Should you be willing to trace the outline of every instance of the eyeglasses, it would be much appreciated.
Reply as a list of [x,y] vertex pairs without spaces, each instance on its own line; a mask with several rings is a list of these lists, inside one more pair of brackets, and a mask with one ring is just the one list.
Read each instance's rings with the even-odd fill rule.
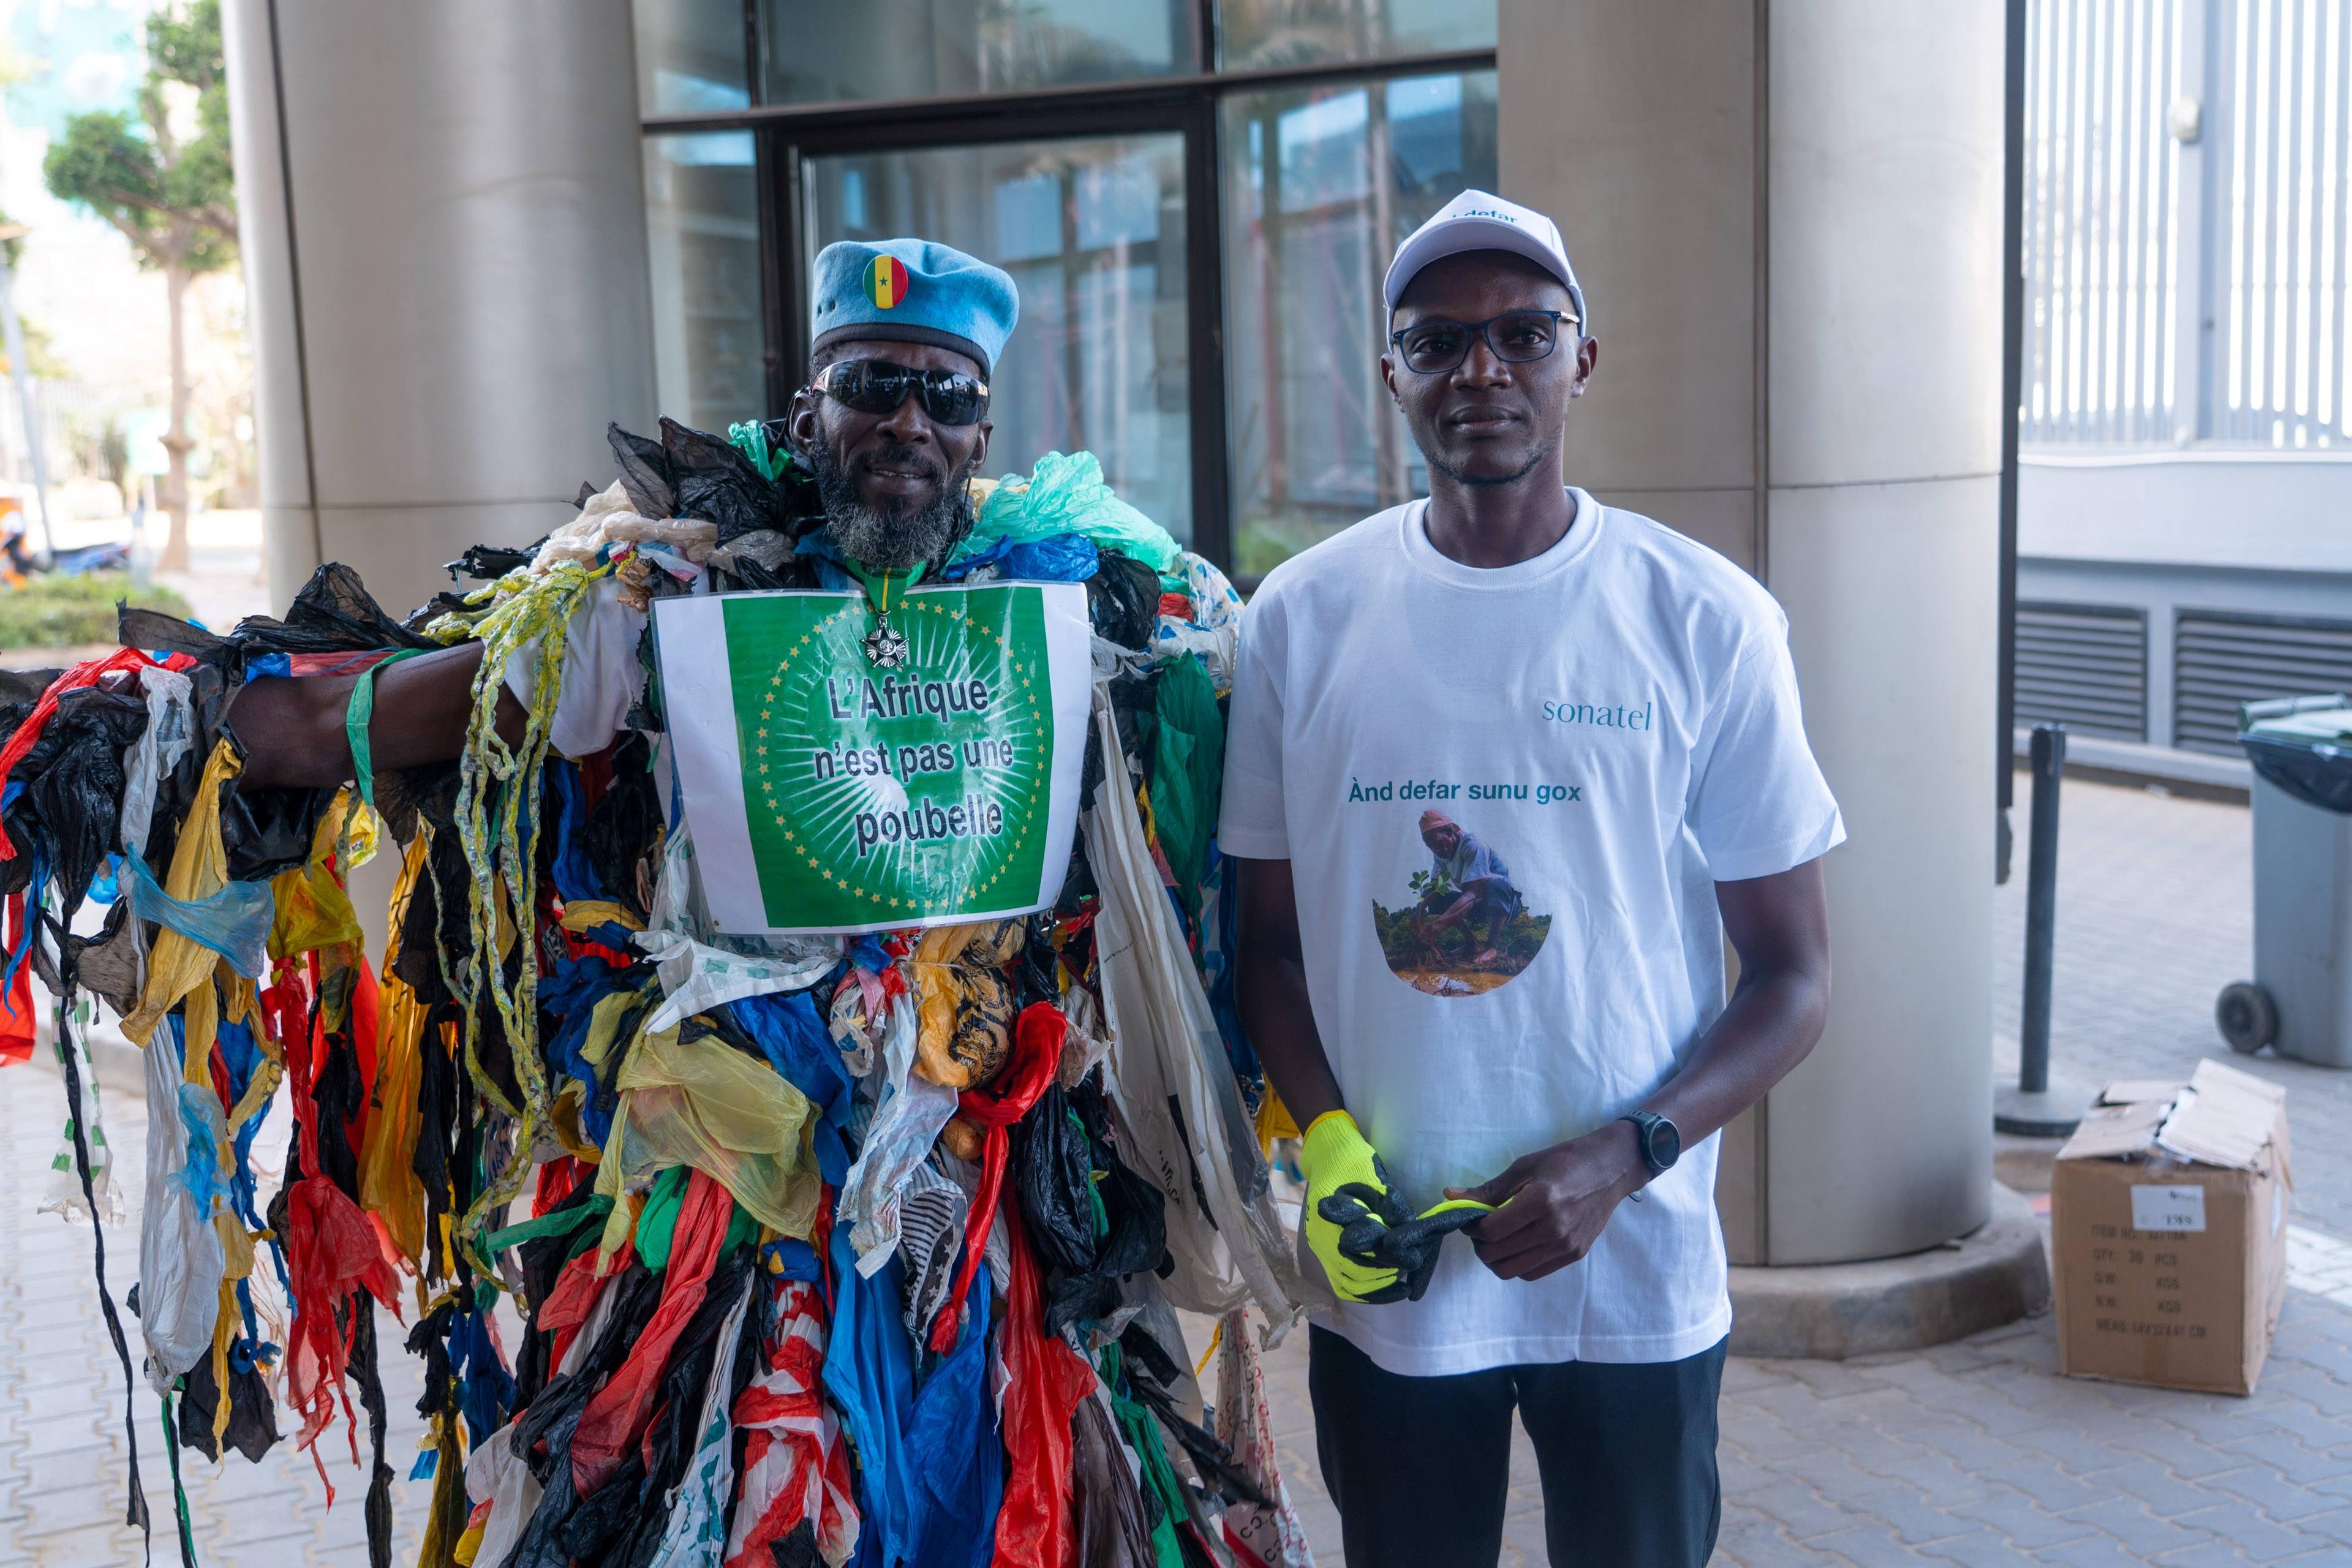
[[990,395],[986,383],[963,373],[942,370],[919,370],[880,360],[862,359],[833,362],[820,369],[811,384],[851,410],[870,415],[887,415],[899,408],[910,395],[919,395],[927,413],[940,426],[968,426],[982,421],[987,411]]
[[1506,363],[1529,363],[1551,355],[1560,338],[1562,322],[1572,331],[1580,325],[1574,317],[1555,310],[1523,310],[1509,312],[1477,322],[1435,321],[1416,325],[1390,335],[1402,363],[1414,373],[1427,374],[1451,372],[1465,362],[1473,341],[1483,339],[1493,355]]

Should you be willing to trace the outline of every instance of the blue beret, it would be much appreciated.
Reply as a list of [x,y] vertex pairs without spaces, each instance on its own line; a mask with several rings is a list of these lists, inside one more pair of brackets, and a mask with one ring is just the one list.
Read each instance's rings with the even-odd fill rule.
[[973,358],[987,375],[1017,321],[1019,299],[1013,279],[1004,271],[949,247],[919,238],[893,238],[873,243],[842,241],[826,246],[816,258],[813,279],[812,353],[843,339],[871,339],[921,343],[951,349]]

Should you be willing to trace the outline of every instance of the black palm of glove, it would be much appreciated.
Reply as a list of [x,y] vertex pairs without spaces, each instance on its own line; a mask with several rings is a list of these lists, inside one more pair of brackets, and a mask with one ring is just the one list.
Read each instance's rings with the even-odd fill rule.
[[[1384,1268],[1396,1267],[1394,1260],[1382,1253],[1392,1228],[1412,1223],[1391,1194],[1366,1183],[1349,1183],[1323,1198],[1318,1207],[1320,1217],[1339,1227],[1339,1250],[1348,1260],[1369,1268]],[[1396,1300],[1417,1300],[1427,1279],[1412,1289],[1401,1269],[1396,1282],[1358,1299],[1368,1304],[1381,1304]],[[1374,1156],[1375,1169],[1384,1181],[1386,1174]]]
[[1323,1199],[1318,1208],[1322,1217],[1340,1227],[1339,1249],[1349,1260],[1370,1268],[1396,1269],[1398,1282],[1361,1299],[1369,1304],[1421,1300],[1430,1285],[1444,1237],[1476,1222],[1493,1210],[1486,1205],[1463,1202],[1444,1204],[1419,1216],[1408,1218],[1391,1195],[1361,1184],[1349,1184]]

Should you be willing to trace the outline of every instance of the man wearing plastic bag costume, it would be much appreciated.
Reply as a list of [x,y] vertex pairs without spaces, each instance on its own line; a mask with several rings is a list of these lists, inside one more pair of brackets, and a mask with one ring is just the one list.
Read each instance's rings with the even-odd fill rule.
[[[1109,492],[1091,455],[1046,455],[1025,479],[974,480],[987,452],[986,384],[1018,310],[1007,276],[943,246],[897,240],[828,247],[817,264],[811,381],[783,419],[711,437],[664,420],[657,441],[610,431],[620,476],[530,549],[476,548],[452,569],[488,582],[392,622],[345,568],[323,567],[283,621],[255,618],[226,637],[127,611],[122,655],[8,693],[9,834],[29,846],[56,941],[37,947],[63,990],[104,974],[151,1053],[151,1226],[141,1252],[149,1375],[179,1400],[177,1441],[257,1455],[275,1441],[273,1338],[307,1447],[356,1382],[376,1455],[366,1508],[374,1560],[388,1562],[391,1506],[374,1308],[415,1309],[406,1343],[426,1364],[424,1563],[1303,1564],[1307,1552],[1275,1468],[1255,1351],[1303,1305],[1251,1124],[1265,1090],[1225,993],[1232,905],[1213,829],[1239,601],[1219,573]],[[851,590],[914,578],[1085,582],[1097,676],[1081,845],[1060,900],[1027,918],[860,937],[733,940],[709,928],[662,749],[667,693],[650,677],[646,608],[661,595],[780,587]],[[404,852],[383,964],[362,953],[343,879],[374,848],[378,812]],[[112,748],[127,765],[106,780],[145,844],[45,784],[47,764]],[[136,891],[100,938],[68,936],[59,878],[81,883],[111,854]],[[282,1076],[299,1134],[282,1192],[257,1194],[247,1149]],[[1171,1306],[1224,1317],[1213,1422]],[[525,1332],[505,1344],[488,1312],[500,1289],[514,1294]]]

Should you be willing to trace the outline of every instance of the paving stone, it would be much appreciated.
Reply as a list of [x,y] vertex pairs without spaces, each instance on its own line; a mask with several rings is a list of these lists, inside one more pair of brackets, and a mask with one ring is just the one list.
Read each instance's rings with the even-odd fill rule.
[[2284,1432],[2269,1431],[2229,1438],[2220,1446],[2222,1452],[2245,1456],[2268,1467],[2305,1488],[2346,1474],[2346,1462],[2335,1455],[2314,1451]]
[[1988,1497],[1993,1489],[1983,1479],[1966,1471],[1941,1454],[1929,1453],[1884,1463],[1876,1456],[1864,1455],[1860,1461],[1872,1475],[1905,1484],[1925,1501],[1935,1507],[1948,1510],[1953,1504]]
[[2267,1519],[2248,1504],[2233,1501],[2181,1516],[2178,1522],[2185,1527],[2200,1529],[2231,1544],[2247,1558],[2257,1563],[2273,1562],[2305,1552],[2313,1542],[2299,1531],[2285,1528]]
[[2036,1561],[2074,1568],[2140,1568],[2147,1560],[2112,1538],[2102,1535],[2082,1538],[2032,1553]]
[[2158,1516],[2134,1497],[2116,1496],[2069,1511],[2067,1518],[2091,1526],[2104,1536],[2127,1546],[2141,1561],[2193,1545],[2210,1538],[2209,1532]]
[[1883,1524],[1867,1521],[1804,1542],[1807,1548],[1817,1554],[1831,1553],[1862,1568],[1875,1568],[1879,1565],[1931,1563],[1935,1561],[1901,1541]]
[[1895,1536],[1908,1545],[1922,1546],[1968,1533],[1976,1523],[1941,1508],[1906,1489],[1893,1489],[1868,1494],[1848,1504],[1850,1508],[1859,1508],[1890,1529]]
[[2332,1510],[2337,1500],[2325,1494],[2315,1493],[2284,1478],[2278,1471],[2263,1466],[2253,1466],[2207,1479],[2204,1486],[2234,1494],[2254,1506],[2272,1521],[2289,1525],[2301,1519]]
[[1790,1539],[1802,1542],[1844,1527],[1852,1521],[1851,1514],[1822,1498],[1812,1487],[1798,1478],[1780,1478],[1769,1485],[1744,1495],[1742,1502],[1772,1520]]
[[2029,1552],[2094,1533],[2092,1526],[2049,1511],[2039,1505],[2031,1496],[2001,1488],[1982,1499],[1958,1505],[1951,1510],[1958,1516],[1987,1525],[2012,1544]]
[[1991,1531],[1980,1529],[1967,1535],[1942,1542],[1923,1549],[1923,1554],[1934,1559],[1962,1564],[1964,1568],[2033,1568],[2036,1561]]

